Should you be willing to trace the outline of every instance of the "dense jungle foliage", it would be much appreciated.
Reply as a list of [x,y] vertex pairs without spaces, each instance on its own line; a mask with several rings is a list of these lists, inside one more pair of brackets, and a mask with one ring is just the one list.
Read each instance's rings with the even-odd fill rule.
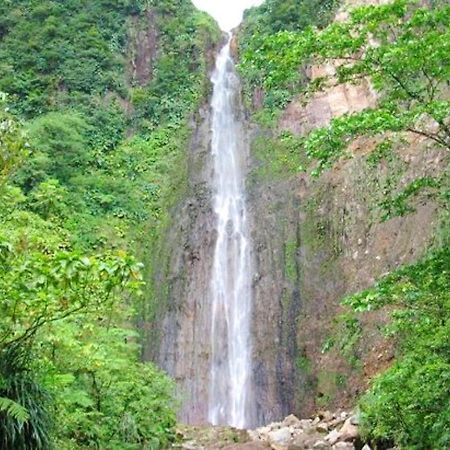
[[184,146],[189,136],[188,119],[208,91],[206,54],[221,37],[215,23],[186,0],[69,0],[20,0],[0,2],[0,305],[0,447],[5,450],[106,448],[111,449],[163,448],[173,439],[176,406],[171,381],[151,364],[141,362],[140,338],[135,327],[136,313],[147,303],[150,287],[143,282],[141,261],[147,257],[147,272],[152,270],[152,253],[144,255],[136,243],[142,237],[156,245],[163,235],[170,207],[184,187]]
[[[272,133],[261,159],[267,177],[282,176],[307,171],[314,179],[343,159],[354,157],[348,150],[349,144],[359,137],[374,137],[378,143],[366,158],[368,166],[374,168],[394,157],[395,149],[408,144],[404,139],[406,133],[427,138],[437,155],[450,150],[450,104],[449,100],[450,60],[450,8],[447,1],[420,2],[412,0],[396,0],[380,6],[365,6],[352,9],[348,20],[327,23],[328,14],[305,14],[300,21],[296,13],[309,10],[309,2],[295,1],[272,1],[250,11],[240,36],[240,71],[243,78],[248,102],[254,109],[253,118]],[[391,185],[389,191],[380,191],[379,219],[385,221],[397,216],[412,213],[416,202],[433,200],[442,212],[435,241],[427,256],[416,264],[402,268],[380,280],[373,288],[346,298],[343,303],[359,315],[379,308],[390,312],[391,321],[384,333],[397,344],[396,364],[375,379],[370,389],[360,400],[362,424],[366,436],[376,448],[395,445],[409,449],[448,448],[450,444],[450,394],[449,390],[450,356],[448,343],[450,312],[450,268],[448,211],[449,179],[447,171],[430,177],[411,179],[407,185]],[[332,86],[348,83],[356,84],[368,78],[379,96],[375,107],[333,119],[329,126],[316,129],[302,137],[277,130],[277,117],[282,108],[295,97],[307,102],[309,97]],[[336,66],[335,73],[312,81],[307,74],[312,63]],[[327,3],[324,11],[331,11],[335,5]]]
[[[186,0],[5,0],[0,2],[0,447],[5,450],[48,449],[154,449],[166,447],[174,438],[176,404],[171,380],[151,364],[141,362],[141,337],[135,324],[152,314],[152,289],[152,272],[164,266],[159,249],[170,220],[169,211],[186,189],[186,163],[184,149],[189,137],[188,120],[208,93],[207,56],[222,37],[213,21]],[[362,136],[375,137],[380,142],[366,160],[374,166],[388,159],[406,133],[426,137],[437,152],[449,150],[450,8],[445,0],[422,1],[396,0],[388,4],[354,9],[346,22],[331,22],[341,2],[337,0],[267,0],[261,7],[249,9],[239,36],[240,69],[248,102],[257,108],[253,117],[270,130],[269,176],[307,171],[314,177],[333,167],[336,162],[349,157],[348,144]],[[346,298],[343,303],[358,314],[385,308],[392,317],[385,334],[396,343],[396,362],[377,378],[360,401],[362,428],[373,445],[415,449],[450,448],[450,351],[448,339],[450,328],[448,213],[442,215],[442,235],[424,259],[385,276],[372,288]],[[288,133],[276,134],[276,115],[297,95],[309,96],[334,84],[355,83],[369,77],[379,97],[376,107],[334,119],[330,125],[299,137]],[[412,212],[416,199],[431,198],[444,212],[448,207],[448,173],[413,180],[406,186],[393,186],[393,194],[381,204],[381,221]],[[311,80],[308,69],[313,64],[336,64],[335,75]]]

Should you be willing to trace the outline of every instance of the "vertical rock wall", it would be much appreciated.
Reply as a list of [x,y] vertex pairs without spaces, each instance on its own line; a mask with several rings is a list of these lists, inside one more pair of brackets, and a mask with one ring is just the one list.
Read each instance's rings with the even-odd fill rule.
[[211,311],[207,299],[215,240],[214,227],[214,215],[212,210],[209,178],[212,172],[210,152],[210,112],[208,106],[203,106],[196,121],[192,125],[193,131],[188,158],[188,176],[189,182],[187,196],[172,214],[172,225],[166,237],[165,252],[169,257],[167,264],[167,271],[161,273],[160,283],[165,285],[168,290],[161,295],[166,297],[166,305],[155,326],[159,329],[160,337],[158,363],[176,380],[179,390],[181,404],[180,419],[188,423],[199,423],[204,421],[207,416],[210,352],[209,332]]
[[[261,422],[278,419],[291,412],[305,416],[322,407],[336,408],[351,406],[357,394],[366,387],[368,379],[375,373],[389,365],[393,357],[392,350],[383,339],[378,326],[387,320],[382,313],[372,314],[363,323],[339,321],[337,317],[344,312],[340,302],[345,295],[369,287],[379,277],[403,264],[417,260],[425,252],[435,235],[438,213],[436,205],[427,197],[416,201],[416,212],[382,222],[379,204],[388,194],[392,184],[405,186],[413,179],[424,176],[434,176],[445,169],[445,155],[426,140],[405,133],[394,147],[391,159],[370,166],[366,155],[378,143],[373,139],[360,139],[349,148],[352,158],[344,159],[316,180],[302,174],[291,176],[253,177],[249,183],[252,215],[255,219],[253,233],[257,274],[254,281],[255,303],[254,334],[255,369]],[[348,112],[358,111],[374,103],[376,98],[368,82],[356,86],[341,86],[316,95],[307,102],[300,98],[292,102],[281,117],[276,132],[286,130],[300,136],[319,126],[325,126],[332,118]],[[342,355],[330,344],[340,340],[349,331],[354,333],[354,345],[347,355]],[[257,174],[261,163],[254,151],[254,170]],[[265,150],[269,155],[271,151],[269,138]],[[345,330],[346,326],[354,326],[354,330]]]
[[251,235],[253,240],[255,272],[253,283],[254,299],[253,334],[254,352],[253,356],[258,422],[264,424],[285,417],[292,410],[294,393],[291,381],[294,376],[294,359],[297,351],[296,336],[296,321],[301,309],[301,300],[298,283],[297,262],[292,260],[291,249],[298,247],[297,237],[299,218],[299,204],[291,181],[280,181],[279,183],[257,184],[250,187],[250,215],[253,219],[253,229]]
[[[436,205],[428,201],[419,202],[416,213],[381,223],[377,208],[383,187],[389,185],[389,174],[394,172],[400,185],[414,177],[434,174],[444,168],[444,157],[425,140],[405,135],[406,142],[397,146],[395,160],[369,168],[365,154],[377,143],[372,140],[359,140],[351,148],[355,158],[341,161],[317,180],[304,175],[248,178],[249,214],[252,229],[254,273],[252,286],[254,299],[252,335],[257,424],[269,423],[293,412],[304,416],[322,407],[351,407],[355,395],[365,387],[369,377],[390,363],[393,351],[386,346],[376,326],[386,318],[375,314],[364,323],[365,338],[355,346],[354,359],[350,360],[334,351],[324,351],[328,340],[340,332],[335,318],[343,311],[339,303],[344,295],[368,287],[381,275],[421,256],[430,242],[437,219]],[[215,240],[210,184],[212,165],[210,154],[210,109],[205,105],[192,126],[194,130],[189,151],[187,195],[172,214],[172,223],[163,248],[168,259],[159,272],[159,283],[166,288],[159,297],[166,299],[156,324],[160,338],[158,355],[152,355],[178,382],[182,407],[179,418],[188,423],[203,423],[207,415],[210,357],[209,327],[211,314],[207,297]],[[287,130],[299,134],[325,124],[333,117],[345,112],[362,109],[375,100],[369,84],[317,95],[305,106],[302,99],[292,102],[280,119],[278,131]],[[253,172],[257,172],[261,163],[254,153]],[[251,133],[254,141],[264,131],[255,129]]]

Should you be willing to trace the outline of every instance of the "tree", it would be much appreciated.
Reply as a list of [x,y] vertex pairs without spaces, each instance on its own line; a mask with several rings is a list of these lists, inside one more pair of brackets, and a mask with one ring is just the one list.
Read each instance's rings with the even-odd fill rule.
[[388,336],[395,338],[398,343],[398,358],[394,365],[375,379],[372,386],[360,401],[363,433],[374,442],[389,442],[404,448],[447,448],[450,444],[449,424],[450,420],[450,393],[448,389],[450,378],[450,344],[448,338],[450,331],[450,254],[448,247],[432,253],[418,263],[403,268],[383,278],[372,288],[344,299],[344,304],[349,305],[356,313],[388,307],[391,312],[392,321],[386,331]]
[[22,183],[28,191],[40,181],[33,173],[43,172],[41,176],[54,178],[65,184],[69,183],[73,174],[86,169],[91,156],[89,151],[88,140],[88,125],[81,116],[74,114],[49,113],[33,121],[29,127],[28,133],[31,144],[35,152],[25,166],[22,175],[25,179]]
[[7,95],[0,92],[0,188],[4,185],[18,167],[28,153],[27,147],[28,147],[24,134],[17,120],[8,112],[8,108],[6,103],[7,99]]
[[447,85],[450,75],[450,33],[448,26],[450,19],[450,6],[445,2],[434,2],[431,7],[418,5],[415,1],[397,0],[386,5],[357,8],[353,11],[349,22],[335,23],[319,34],[312,50],[320,62],[338,61],[335,79],[321,80],[323,85],[338,83],[356,83],[365,78],[370,80],[381,96],[379,103],[376,108],[335,119],[329,127],[313,131],[305,143],[307,153],[312,157],[318,159],[322,168],[341,155],[351,139],[358,135],[378,135],[391,131],[407,131],[427,137],[443,148],[450,149],[450,128],[448,124],[450,113],[450,103],[446,97]]
[[[139,449],[146,445],[156,449],[172,440],[175,421],[172,383],[165,375],[150,364],[140,363],[137,335],[128,325],[133,319],[130,296],[138,297],[142,284],[141,265],[125,252],[84,253],[69,244],[70,235],[54,217],[61,217],[62,200],[67,193],[57,180],[48,179],[39,184],[26,198],[18,188],[8,183],[8,178],[21,159],[8,157],[0,191],[0,337],[0,448],[7,450],[101,447]],[[7,126],[3,128],[2,155],[14,155],[23,149],[21,128],[13,117],[8,116]],[[35,212],[25,210],[28,204]]]

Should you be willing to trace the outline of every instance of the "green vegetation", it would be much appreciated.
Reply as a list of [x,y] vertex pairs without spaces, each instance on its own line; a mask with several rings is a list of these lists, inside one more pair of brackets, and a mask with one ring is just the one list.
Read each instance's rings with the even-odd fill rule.
[[[449,32],[450,8],[446,2],[439,1],[424,5],[412,0],[397,0],[386,5],[359,7],[350,12],[350,20],[334,22],[326,26],[334,10],[330,3],[326,8],[327,14],[307,15],[299,21],[291,2],[268,2],[262,7],[251,10],[240,37],[240,70],[245,82],[247,94],[265,101],[256,101],[254,119],[273,136],[256,140],[253,151],[260,162],[254,175],[267,179],[306,170],[316,177],[340,160],[353,156],[348,150],[350,144],[358,138],[375,138],[378,142],[374,150],[366,156],[368,166],[374,170],[380,161],[387,161],[394,171],[390,167],[383,183],[377,182],[378,190],[377,220],[386,220],[413,212],[415,204],[430,198],[445,208],[448,201],[448,174],[420,176],[406,184],[400,182],[401,176],[396,158],[396,149],[405,145],[405,132],[426,138],[436,151],[449,150],[450,143],[448,87],[449,71]],[[276,124],[280,109],[296,94],[302,94],[303,102],[316,91],[340,84],[357,84],[368,78],[380,96],[376,107],[334,118],[328,126],[315,129],[303,136],[294,136],[284,131],[277,131]],[[336,74],[313,80],[309,80],[306,68],[311,64],[330,64],[336,67]],[[281,13],[282,21],[276,20]]]
[[[330,84],[357,83],[362,79],[369,77],[381,97],[376,108],[335,118],[328,127],[316,129],[310,133],[298,147],[298,153],[304,153],[319,164],[312,174],[319,174],[344,154],[349,143],[358,136],[379,136],[391,132],[407,131],[427,137],[440,147],[450,148],[450,130],[446,121],[450,113],[450,104],[447,100],[449,72],[449,32],[450,8],[446,2],[435,2],[430,6],[420,6],[415,1],[397,0],[387,5],[361,7],[352,11],[350,21],[333,23],[321,31],[310,27],[302,31],[284,31],[266,35],[252,47],[252,38],[242,43],[241,72],[251,89],[262,88],[268,100],[281,88],[288,92],[280,104],[265,104],[270,108],[274,106],[281,106],[303,87],[314,90],[323,88]],[[308,84],[300,68],[313,60],[317,63],[336,62],[336,75],[329,79],[325,77]]]
[[287,50],[293,43],[298,50],[300,44],[299,40],[295,42],[288,37],[293,36],[297,39],[301,36],[301,32],[313,25],[323,29],[332,19],[340,0],[268,0],[260,6],[252,8],[246,12],[242,29],[239,36],[240,68],[247,97],[251,96],[254,90],[261,87],[264,89],[264,105],[273,113],[274,109],[284,106],[296,91],[307,81],[298,70],[301,64],[297,55]]
[[[0,91],[8,92],[15,101],[12,109],[31,118],[58,108],[81,110],[95,128],[91,137],[96,138],[95,147],[111,146],[120,140],[119,115],[124,115],[123,101],[132,101],[136,109],[134,115],[155,124],[183,117],[190,109],[191,103],[201,97],[205,59],[204,49],[212,37],[217,38],[219,34],[211,19],[199,12],[186,0],[149,1],[145,0],[116,1],[106,0],[84,1],[70,0],[63,3],[54,0],[38,1],[21,0],[13,2],[5,1],[0,6],[0,68]],[[140,76],[131,68],[137,65],[134,59],[138,38],[132,34],[141,28],[150,34],[156,31],[162,36],[154,44],[160,53],[159,59],[152,54],[147,55],[151,61],[146,69],[148,76]],[[132,60],[126,60],[131,54]]]
[[295,282],[297,278],[298,266],[297,255],[299,244],[296,240],[288,240],[284,245],[284,257],[285,275],[288,280]]
[[299,158],[298,149],[299,138],[288,132],[284,132],[276,137],[261,136],[256,138],[253,143],[253,153],[258,159],[258,165],[251,175],[254,181],[259,180],[267,180],[282,179],[289,175],[293,175],[301,171],[304,171],[310,162],[306,156]]
[[[10,109],[30,120],[27,125],[32,153],[18,173],[15,181],[27,194],[38,188],[41,196],[49,186],[40,184],[49,181],[55,185],[65,207],[67,224],[81,244],[101,246],[107,241],[117,246],[132,240],[128,232],[130,228],[150,219],[159,220],[172,177],[183,172],[183,161],[180,156],[188,136],[186,124],[188,117],[207,92],[206,51],[220,38],[220,34],[206,15],[197,11],[188,1],[147,2],[138,0],[130,2],[112,2],[105,0],[85,2],[73,1],[62,4],[56,1],[34,2],[25,1],[4,2],[1,7],[0,84],[0,91],[8,92]],[[137,73],[135,52],[139,50],[148,53],[149,62],[143,73]],[[150,40],[158,38],[154,49],[136,49],[143,37],[136,30]]]
[[334,11],[338,3],[334,0],[322,0],[318,1],[304,0],[268,0],[260,6],[252,8],[246,11],[244,19],[244,41],[251,36],[251,39],[255,38],[255,34],[269,35],[282,31],[295,31],[302,30],[313,23],[320,28],[326,26],[333,17]]
[[172,428],[175,422],[171,382],[151,365],[140,363],[136,332],[130,326],[133,317],[132,298],[139,296],[142,284],[141,265],[123,251],[86,252],[70,244],[71,232],[62,226],[60,195],[66,194],[56,180],[46,180],[27,196],[9,181],[18,161],[27,159],[27,145],[18,122],[3,110],[0,114],[2,158],[0,192],[2,207],[0,214],[0,424],[1,447],[6,450],[63,448],[67,449],[90,448],[140,448],[144,445],[156,448],[166,445],[172,437]]
[[450,367],[450,348],[448,338],[450,330],[450,254],[448,248],[433,253],[418,263],[401,269],[385,277],[373,288],[348,298],[344,302],[358,312],[362,312],[387,307],[391,310],[392,321],[386,331],[397,340],[399,353],[396,363],[384,373],[378,376],[369,392],[365,394],[360,403],[364,432],[370,439],[380,442],[392,442],[403,448],[447,448],[450,444],[450,437],[448,426],[450,419],[450,394],[448,390]]
[[[4,0],[0,6],[0,447],[5,450],[48,449],[155,449],[167,447],[174,440],[175,408],[172,381],[152,365],[141,361],[142,346],[147,342],[135,323],[156,321],[168,289],[158,278],[166,271],[169,259],[165,237],[171,222],[171,211],[187,189],[186,147],[190,136],[189,120],[209,91],[207,54],[222,38],[213,21],[186,0]],[[338,0],[270,0],[248,12],[239,38],[240,68],[247,98],[259,109],[254,117],[270,131],[256,141],[255,151],[261,163],[255,176],[267,181],[306,171],[317,176],[348,155],[348,145],[359,137],[375,137],[378,145],[364,158],[369,172],[384,164],[386,174],[377,181],[381,220],[412,212],[414,200],[431,198],[442,207],[449,201],[447,174],[409,178],[407,186],[398,186],[403,168],[395,152],[402,136],[419,135],[441,152],[449,149],[450,6],[442,0],[425,3],[407,0],[354,9],[348,21],[329,24],[339,4]],[[360,402],[364,434],[374,443],[394,444],[404,448],[449,448],[450,314],[449,257],[445,237],[425,259],[386,276],[374,287],[344,300],[355,312],[343,316],[343,336],[325,341],[323,352],[335,345],[349,358],[365,332],[358,314],[383,307],[393,316],[386,335],[396,341],[398,356],[394,365],[378,377]],[[379,94],[377,106],[359,113],[342,116],[302,137],[274,131],[279,112],[297,93],[306,96],[333,84],[356,83],[368,77]],[[316,214],[325,192],[306,208],[307,224],[300,239],[314,250],[328,249],[326,260],[336,259],[343,251],[340,236],[326,217]],[[319,373],[320,404],[326,405],[345,381],[341,372]],[[297,256],[298,238],[284,242],[285,278],[293,284],[298,278]],[[312,63],[336,64],[336,76],[310,81],[307,66]],[[311,361],[300,355],[296,362],[299,371],[312,372]]]
[[[152,261],[157,259],[170,219],[170,211],[186,184],[186,147],[189,137],[188,120],[208,92],[206,53],[221,37],[213,21],[186,0],[78,1],[20,1],[0,3],[0,93],[0,122],[0,369],[0,447],[5,450],[46,449],[157,449],[167,447],[174,437],[175,411],[172,382],[152,364],[140,362],[141,336],[135,326],[137,314],[159,300],[152,297]],[[149,243],[143,253],[140,249],[143,238]],[[147,262],[145,269],[137,259]]]

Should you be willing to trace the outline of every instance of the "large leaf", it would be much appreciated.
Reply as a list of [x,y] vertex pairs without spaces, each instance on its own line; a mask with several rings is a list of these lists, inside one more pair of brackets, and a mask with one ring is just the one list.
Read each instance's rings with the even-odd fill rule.
[[26,408],[25,408],[18,403],[8,398],[0,397],[0,411],[5,413],[21,423],[25,423],[29,418],[29,414]]

